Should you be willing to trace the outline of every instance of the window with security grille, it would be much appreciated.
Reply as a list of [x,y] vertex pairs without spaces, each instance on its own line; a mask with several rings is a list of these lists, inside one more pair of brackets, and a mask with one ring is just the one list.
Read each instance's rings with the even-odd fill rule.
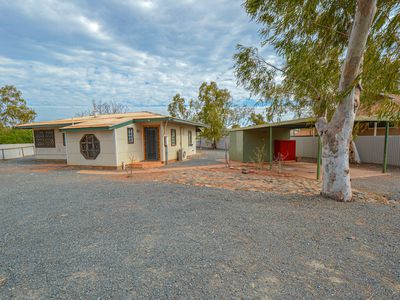
[[35,147],[38,148],[55,148],[55,141],[54,130],[35,130],[34,133]]
[[171,129],[171,146],[176,146],[177,141],[176,140],[176,129]]
[[127,136],[128,144],[134,144],[134,128],[127,128]]
[[188,131],[188,145],[191,146],[193,145],[192,135],[192,131]]
[[100,153],[100,143],[96,136],[93,134],[85,134],[80,141],[80,151],[83,156],[87,159],[96,159],[97,157]]

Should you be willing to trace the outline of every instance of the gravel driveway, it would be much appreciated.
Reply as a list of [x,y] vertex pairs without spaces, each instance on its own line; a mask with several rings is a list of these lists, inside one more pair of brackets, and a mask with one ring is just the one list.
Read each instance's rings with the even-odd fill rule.
[[163,167],[166,168],[173,168],[188,167],[201,166],[212,165],[223,164],[225,157],[225,151],[223,150],[211,150],[204,149],[200,150],[197,150],[197,154],[193,157],[187,160],[183,161],[178,161]]
[[400,299],[400,210],[397,206],[369,203],[357,203],[343,204],[316,197],[237,191],[151,182],[138,182],[79,174],[74,170],[44,169],[33,173],[25,163],[21,169],[13,163],[0,163],[0,298],[33,299],[37,298],[100,299],[240,298],[249,299],[331,298],[348,299]]
[[391,167],[388,171],[390,176],[379,177],[381,176],[375,177],[371,177],[352,179],[352,185],[357,188],[362,189],[369,191],[373,191],[385,195],[388,199],[400,202],[400,168],[395,167]]

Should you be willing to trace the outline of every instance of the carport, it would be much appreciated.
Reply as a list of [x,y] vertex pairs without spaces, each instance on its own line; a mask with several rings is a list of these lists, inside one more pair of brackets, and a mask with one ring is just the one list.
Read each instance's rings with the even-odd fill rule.
[[[270,165],[270,170],[272,168],[275,155],[273,142],[276,140],[290,140],[290,131],[296,129],[311,128],[315,128],[316,118],[303,118],[301,119],[278,122],[233,129],[230,130],[230,144],[229,151],[230,159],[243,162],[251,162],[255,149],[264,145],[265,149],[265,157]],[[367,117],[361,116],[356,118],[355,125],[359,125],[372,122],[385,122],[384,142],[382,146],[384,148],[383,155],[382,172],[387,173],[388,155],[389,121],[380,119],[375,117]],[[320,178],[321,152],[322,153],[321,141],[318,137],[317,162],[317,179]]]

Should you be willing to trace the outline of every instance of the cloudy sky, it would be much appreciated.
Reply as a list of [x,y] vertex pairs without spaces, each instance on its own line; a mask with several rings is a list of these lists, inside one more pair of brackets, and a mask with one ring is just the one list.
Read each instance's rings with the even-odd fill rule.
[[[196,97],[199,85],[204,81],[214,80],[221,86],[229,89],[237,106],[248,98],[250,94],[237,86],[232,70],[233,58],[236,43],[258,46],[257,25],[251,22],[241,6],[242,0],[111,0],[105,1],[63,0],[0,0],[0,85],[11,84],[21,90],[29,105],[37,111],[39,120],[69,117],[89,108],[92,99],[107,101],[114,100],[128,105],[130,111],[143,110],[165,113],[167,105],[174,94],[178,92],[186,98]],[[262,54],[273,59],[273,52],[266,48]]]

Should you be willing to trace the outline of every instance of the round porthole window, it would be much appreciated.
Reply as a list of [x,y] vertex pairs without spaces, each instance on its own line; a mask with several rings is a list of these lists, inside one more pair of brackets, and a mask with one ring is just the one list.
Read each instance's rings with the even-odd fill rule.
[[97,158],[97,157],[100,153],[100,142],[94,134],[85,134],[80,141],[80,151],[83,156],[87,159],[91,159],[93,160]]

